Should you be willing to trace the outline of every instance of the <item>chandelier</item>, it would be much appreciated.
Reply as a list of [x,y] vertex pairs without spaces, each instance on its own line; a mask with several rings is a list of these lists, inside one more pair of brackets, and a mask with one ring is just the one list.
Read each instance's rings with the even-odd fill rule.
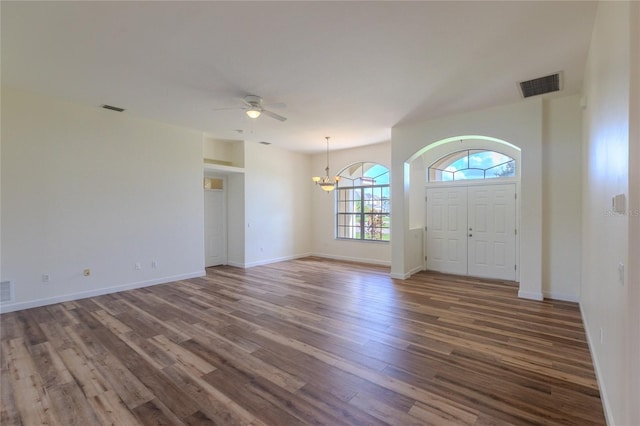
[[330,137],[325,137],[327,144],[327,161],[325,171],[325,176],[323,177],[316,176],[312,177],[313,182],[317,185],[322,189],[328,193],[333,190],[334,190],[340,178],[338,175],[332,178],[329,177],[329,141]]

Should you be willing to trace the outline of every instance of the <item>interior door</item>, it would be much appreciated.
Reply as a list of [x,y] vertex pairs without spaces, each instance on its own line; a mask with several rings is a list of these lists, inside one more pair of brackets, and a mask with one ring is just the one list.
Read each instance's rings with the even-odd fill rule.
[[205,218],[204,224],[205,234],[205,267],[221,265],[227,263],[226,242],[226,211],[225,194],[224,190],[218,189],[204,189],[205,206],[204,210]]
[[475,186],[468,187],[468,275],[473,276],[495,278],[509,280],[515,280],[515,185],[511,184],[499,185]]
[[463,275],[467,275],[467,236],[466,232],[467,214],[467,187],[450,187],[448,188],[427,188],[427,245],[426,249],[427,257],[427,269],[447,273]]

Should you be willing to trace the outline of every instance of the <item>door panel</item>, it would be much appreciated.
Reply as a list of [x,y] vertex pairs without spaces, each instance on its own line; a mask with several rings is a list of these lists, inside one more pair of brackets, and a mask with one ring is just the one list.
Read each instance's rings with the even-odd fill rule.
[[467,201],[466,188],[429,188],[427,192],[427,260],[427,269],[454,274],[466,274],[467,266],[466,219]]
[[226,220],[225,192],[221,190],[205,190],[205,210],[205,221],[204,225],[205,231],[205,267],[226,264]]
[[469,234],[468,241],[469,247],[468,274],[472,276],[496,278],[510,280],[515,280],[515,186],[511,184],[505,185],[489,185],[485,187],[468,187],[468,220]]

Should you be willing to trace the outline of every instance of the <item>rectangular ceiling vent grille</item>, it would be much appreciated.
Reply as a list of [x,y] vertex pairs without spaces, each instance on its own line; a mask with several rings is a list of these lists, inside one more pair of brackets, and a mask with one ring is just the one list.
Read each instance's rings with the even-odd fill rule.
[[0,303],[4,303],[13,301],[13,285],[11,281],[3,281],[1,282],[0,283]]
[[521,82],[519,83],[522,94],[524,98],[541,95],[548,93],[556,92],[561,89],[561,77],[559,72],[554,74],[539,78]]
[[103,106],[102,104],[102,108],[114,111],[121,112],[125,111],[125,109],[118,107],[104,104]]

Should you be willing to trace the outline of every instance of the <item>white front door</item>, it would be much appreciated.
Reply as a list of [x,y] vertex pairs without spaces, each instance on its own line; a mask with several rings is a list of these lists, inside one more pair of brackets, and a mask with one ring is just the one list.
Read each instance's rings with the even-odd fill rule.
[[473,186],[468,188],[468,275],[509,280],[515,280],[515,185],[511,184],[499,185]]
[[446,273],[509,280],[516,280],[515,263],[516,243],[515,184],[497,185],[438,187],[427,189],[427,198],[426,269]]
[[431,188],[427,190],[427,245],[426,249],[427,257],[427,269],[434,270],[446,273],[467,275],[467,236],[466,232],[467,214],[467,187],[450,187],[448,188]]
[[224,190],[214,189],[205,189],[204,194],[205,206],[204,210],[205,218],[204,224],[205,234],[205,267],[226,264],[227,260],[226,245],[226,211],[225,194]]

